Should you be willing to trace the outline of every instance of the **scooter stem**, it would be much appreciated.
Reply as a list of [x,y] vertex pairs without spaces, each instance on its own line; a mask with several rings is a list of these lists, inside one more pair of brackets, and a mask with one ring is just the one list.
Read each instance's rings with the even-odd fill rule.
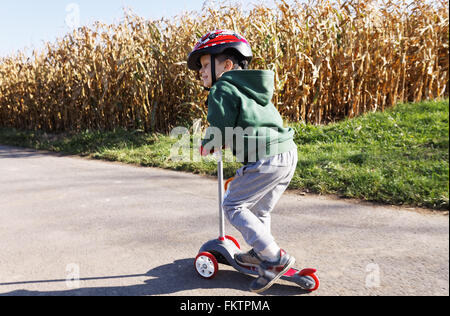
[[219,213],[220,225],[219,229],[220,233],[219,239],[221,240],[225,240],[225,229],[224,212],[223,208],[224,192],[224,186],[223,165],[222,152],[221,150],[217,153],[218,163],[218,185],[219,207]]

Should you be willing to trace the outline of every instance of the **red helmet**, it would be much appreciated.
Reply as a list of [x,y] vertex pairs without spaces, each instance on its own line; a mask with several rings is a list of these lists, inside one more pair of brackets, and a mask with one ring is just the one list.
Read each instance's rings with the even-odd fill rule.
[[250,63],[253,57],[251,46],[245,38],[234,31],[226,30],[215,30],[204,35],[198,42],[191,53],[189,54],[188,61],[188,69],[199,71],[201,68],[200,58],[204,55],[209,54],[213,56],[223,53],[226,49],[232,49],[239,54],[240,59],[246,60]]

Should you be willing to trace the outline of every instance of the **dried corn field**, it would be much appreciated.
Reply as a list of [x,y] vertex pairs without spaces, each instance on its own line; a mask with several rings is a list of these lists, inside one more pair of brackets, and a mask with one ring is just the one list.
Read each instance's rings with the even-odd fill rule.
[[50,132],[75,132],[86,129],[97,130],[108,130],[120,127],[150,131],[168,132],[174,126],[191,124],[193,119],[206,116],[205,93],[196,74],[187,70],[185,59],[198,38],[211,29],[233,29],[244,35],[252,43],[255,57],[252,67],[256,69],[270,69],[275,71],[277,80],[274,102],[287,120],[321,124],[370,111],[382,110],[399,102],[449,97],[449,27],[448,0],[439,0],[430,5],[418,0],[406,1],[335,1],[316,0],[308,3],[295,2],[291,5],[279,0],[274,8],[261,5],[245,10],[227,5],[216,7],[206,7],[200,12],[192,12],[167,20],[150,21],[127,13],[122,23],[113,25],[96,24],[75,30],[29,57],[22,53],[0,59],[0,126],[44,130]]

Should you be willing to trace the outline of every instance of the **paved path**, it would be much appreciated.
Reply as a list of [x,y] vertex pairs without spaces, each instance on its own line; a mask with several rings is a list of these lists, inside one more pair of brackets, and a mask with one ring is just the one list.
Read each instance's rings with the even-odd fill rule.
[[[253,295],[246,290],[253,277],[242,275],[223,265],[217,278],[211,281],[201,280],[193,270],[193,260],[203,242],[216,237],[218,233],[215,179],[183,173],[68,157],[0,145],[0,295],[239,295]],[[299,264],[318,268],[323,287],[317,292],[309,295],[449,295],[449,216],[312,196],[304,196],[288,193],[283,196],[273,215],[273,231],[280,245],[296,257]],[[264,294],[270,295],[304,295],[299,289],[283,281]],[[236,231],[228,227],[229,233],[243,240]],[[70,282],[78,274],[81,280]]]

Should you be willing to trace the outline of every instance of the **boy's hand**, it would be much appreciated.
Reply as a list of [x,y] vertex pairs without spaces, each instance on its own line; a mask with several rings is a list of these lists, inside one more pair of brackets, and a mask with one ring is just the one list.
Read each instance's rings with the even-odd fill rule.
[[[211,149],[211,151],[206,150],[202,145],[200,148],[200,152],[201,156],[205,157],[209,155],[211,155],[215,153],[215,147]],[[222,149],[225,149],[226,147],[227,146],[223,146]]]
[[207,151],[207,149],[206,151],[202,145],[200,148],[200,153],[202,157],[205,157],[211,154],[213,154],[214,151],[213,150],[210,152]]

